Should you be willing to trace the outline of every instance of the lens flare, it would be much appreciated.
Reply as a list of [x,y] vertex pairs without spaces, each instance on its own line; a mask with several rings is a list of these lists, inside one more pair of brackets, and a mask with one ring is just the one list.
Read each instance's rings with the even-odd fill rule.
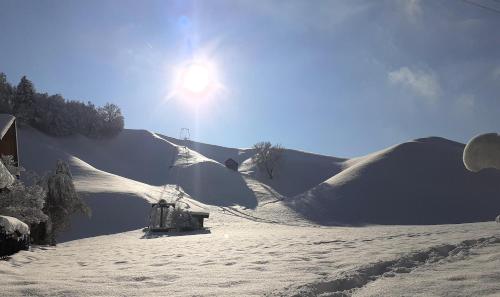
[[186,91],[190,92],[197,95],[201,94],[207,90],[211,83],[212,79],[210,71],[205,65],[198,63],[192,63],[187,65],[183,72],[181,80],[181,88]]
[[180,64],[174,68],[174,77],[172,90],[168,95],[167,100],[174,98],[189,107],[195,107],[197,108],[209,106],[215,100],[221,98],[225,91],[225,86],[220,81],[218,68],[212,59],[198,57]]

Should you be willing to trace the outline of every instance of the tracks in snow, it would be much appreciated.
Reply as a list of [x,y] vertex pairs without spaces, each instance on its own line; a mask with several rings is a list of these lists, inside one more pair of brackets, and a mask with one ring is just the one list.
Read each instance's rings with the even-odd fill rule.
[[500,237],[493,236],[484,238],[463,241],[457,244],[447,244],[435,246],[404,255],[399,258],[391,260],[381,261],[366,265],[339,275],[339,277],[332,280],[325,279],[312,283],[296,286],[286,288],[284,292],[271,293],[267,296],[291,296],[295,297],[304,296],[341,296],[345,297],[352,296],[355,290],[360,288],[371,282],[383,277],[393,277],[398,274],[404,273],[408,273],[419,267],[442,261],[459,261],[469,255],[472,249],[500,243]]
[[244,212],[237,209],[233,207],[218,207],[218,209],[217,209],[221,214],[233,216],[252,221],[256,222],[272,224],[288,226],[305,227],[317,226],[317,225],[305,223],[292,223],[285,221],[279,221],[255,216]]
[[219,211],[223,214],[230,215],[257,222],[271,223],[274,224],[281,224],[281,222],[276,221],[258,217],[251,215],[236,209],[237,208],[231,207],[219,207]]

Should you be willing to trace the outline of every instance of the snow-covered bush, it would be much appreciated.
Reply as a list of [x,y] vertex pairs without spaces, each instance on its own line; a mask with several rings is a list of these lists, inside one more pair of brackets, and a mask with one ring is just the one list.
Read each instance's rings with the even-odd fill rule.
[[16,179],[12,185],[0,192],[0,214],[14,217],[28,224],[28,225],[37,224],[47,221],[48,217],[42,210],[45,202],[45,193],[44,188],[37,184],[27,185]]
[[26,185],[21,181],[12,177],[25,169],[21,167],[16,167],[14,164],[13,157],[9,155],[6,156],[2,155],[0,166],[2,191],[0,189],[0,214],[14,217],[30,225],[33,224],[38,224],[47,220],[47,215],[44,214],[42,210],[45,200],[45,192],[42,186],[41,187],[36,179],[31,185]]
[[193,230],[199,228],[198,221],[194,219],[188,210],[184,209],[178,204],[174,207],[170,207],[169,210],[166,221],[169,226],[178,230]]
[[11,185],[15,180],[14,176],[11,173],[7,167],[6,165],[1,162],[0,163],[0,189],[6,188],[6,187]]
[[181,203],[176,203],[174,207],[170,204],[167,208],[166,201],[162,199],[152,209],[150,217],[150,222],[149,229],[154,231],[163,230],[175,230],[179,231],[188,230],[196,230],[200,228],[200,223],[198,219],[194,218],[191,214],[187,209],[183,208]]
[[13,217],[7,216],[0,216],[0,256],[4,256],[12,254],[20,250],[24,249],[28,249],[29,245],[30,233],[29,226],[23,222]]
[[22,235],[29,235],[30,231],[28,225],[21,221],[13,217],[7,216],[0,216],[0,231],[5,234],[8,235],[14,234],[16,233]]
[[1,155],[1,162],[7,169],[10,173],[12,175],[16,176],[20,175],[21,171],[22,172],[26,170],[22,167],[17,165],[12,155]]
[[[86,215],[90,215],[90,210],[78,195],[74,186],[71,173],[68,164],[59,160],[54,173],[41,177],[32,173],[31,185],[26,185],[20,180],[13,178],[13,182],[4,189],[0,189],[0,215],[5,215],[14,217],[35,228],[34,236],[34,240],[40,243],[48,243],[55,244],[55,239],[58,234],[70,227],[70,220],[72,215],[76,213],[82,213]],[[0,173],[3,166],[5,172],[8,168],[11,173],[16,174],[24,170],[13,165],[13,158],[10,156],[2,156],[0,164]]]
[[48,176],[45,184],[47,195],[44,210],[50,218],[51,226],[51,240],[54,244],[56,236],[70,227],[70,219],[73,214],[80,213],[90,216],[90,209],[79,196],[74,186],[71,173],[68,164],[60,160],[57,163],[55,172],[52,175]]

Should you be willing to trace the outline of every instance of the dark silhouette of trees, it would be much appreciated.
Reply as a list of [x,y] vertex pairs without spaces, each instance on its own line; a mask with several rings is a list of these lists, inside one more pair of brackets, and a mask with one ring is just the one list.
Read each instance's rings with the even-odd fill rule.
[[96,138],[111,137],[116,135],[124,129],[124,118],[119,107],[114,104],[108,103],[101,107],[97,107],[90,102],[85,103],[80,101],[66,100],[61,94],[49,95],[45,93],[37,93],[32,82],[23,76],[16,88],[8,83],[5,74],[0,73],[0,113],[9,113],[15,115],[19,121],[30,125],[48,134],[55,136],[66,136],[76,134],[81,134],[90,137]]

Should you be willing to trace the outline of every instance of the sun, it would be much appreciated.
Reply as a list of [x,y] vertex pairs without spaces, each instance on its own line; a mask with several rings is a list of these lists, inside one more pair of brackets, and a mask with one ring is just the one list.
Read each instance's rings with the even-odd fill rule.
[[202,106],[207,106],[214,102],[214,100],[220,99],[225,93],[226,88],[220,80],[218,67],[214,61],[210,59],[201,57],[197,57],[179,64],[173,69],[174,77],[173,84],[167,100],[171,98],[175,98],[190,107],[194,107],[198,108]]
[[210,70],[207,66],[200,63],[189,63],[185,68],[182,75],[181,80],[181,88],[184,90],[197,95],[204,93],[209,87],[212,81]]

